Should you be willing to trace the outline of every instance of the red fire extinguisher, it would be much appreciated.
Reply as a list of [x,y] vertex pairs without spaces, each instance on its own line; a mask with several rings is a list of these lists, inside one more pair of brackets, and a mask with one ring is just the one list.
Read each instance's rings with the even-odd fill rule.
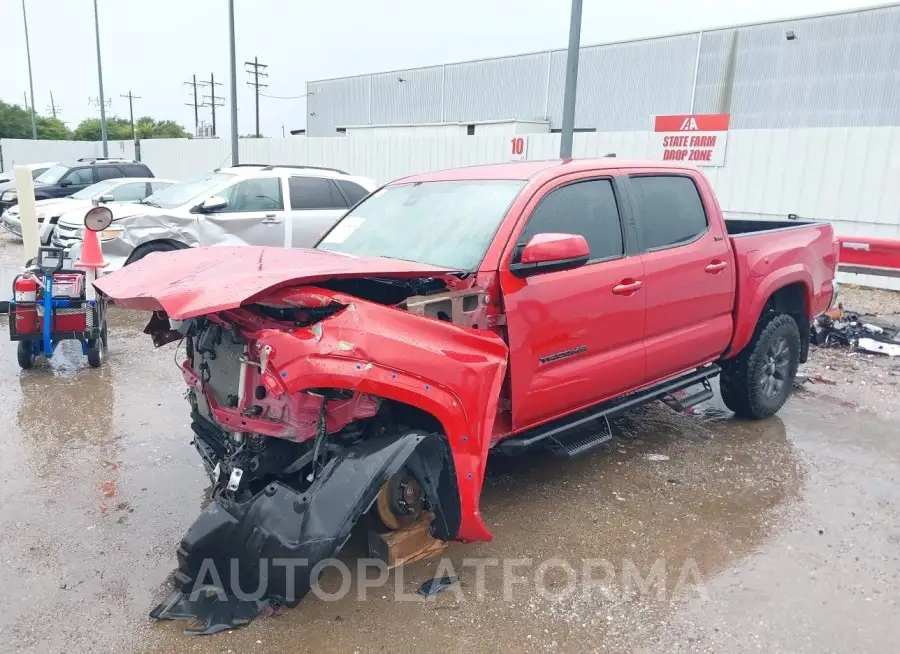
[[24,334],[34,333],[38,332],[37,299],[38,283],[32,276],[18,276],[14,282],[15,316],[15,329],[17,333]]

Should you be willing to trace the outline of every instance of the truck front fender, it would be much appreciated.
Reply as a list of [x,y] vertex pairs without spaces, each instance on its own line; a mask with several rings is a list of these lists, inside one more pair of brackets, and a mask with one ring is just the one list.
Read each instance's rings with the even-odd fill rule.
[[479,504],[490,440],[507,363],[507,346],[500,337],[488,331],[472,329],[402,311],[331,291],[307,288],[305,306],[319,306],[333,302],[344,305],[344,309],[313,325],[292,331],[262,329],[254,335],[266,358],[262,379],[271,390],[292,393],[318,388],[338,388],[358,391],[413,406],[435,417],[441,424],[452,454],[460,505],[459,525],[450,535],[461,541],[487,541],[492,537],[481,516]]

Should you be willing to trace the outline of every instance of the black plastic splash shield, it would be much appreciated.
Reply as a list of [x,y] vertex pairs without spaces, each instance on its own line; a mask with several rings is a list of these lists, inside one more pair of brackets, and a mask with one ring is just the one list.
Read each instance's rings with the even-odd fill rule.
[[329,461],[309,489],[302,493],[276,481],[245,503],[236,503],[220,497],[204,509],[183,538],[178,553],[179,568],[175,575],[176,590],[149,614],[154,619],[195,620],[201,628],[186,630],[186,634],[209,634],[226,629],[245,626],[271,604],[294,606],[305,596],[316,581],[311,574],[318,563],[336,554],[346,542],[355,523],[372,505],[383,483],[400,469],[427,434],[408,433],[398,438],[365,441]]

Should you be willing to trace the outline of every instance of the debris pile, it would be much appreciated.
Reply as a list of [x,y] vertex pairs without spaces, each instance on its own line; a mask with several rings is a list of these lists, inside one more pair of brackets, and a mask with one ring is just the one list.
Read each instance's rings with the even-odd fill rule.
[[816,319],[812,326],[811,343],[822,346],[844,346],[871,353],[892,356],[900,356],[900,328],[890,324],[876,324],[877,320],[866,322],[857,314],[844,311],[842,306],[827,312]]

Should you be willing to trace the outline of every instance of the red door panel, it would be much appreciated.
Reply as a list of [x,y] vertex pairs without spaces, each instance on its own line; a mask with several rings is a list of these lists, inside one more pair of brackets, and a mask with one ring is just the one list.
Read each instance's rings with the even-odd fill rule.
[[[644,269],[644,289],[646,296],[645,346],[647,357],[647,382],[651,383],[716,359],[729,346],[733,327],[732,313],[735,291],[735,269],[733,257],[716,202],[705,179],[697,173],[680,172],[677,186],[643,187],[657,196],[640,196],[641,177],[667,177],[663,171],[655,170],[641,176],[642,171],[630,171],[630,183],[635,199],[635,216],[644,249],[657,245],[671,227],[665,221],[676,220],[680,212],[693,210],[702,225],[704,213],[706,225],[697,228],[698,234],[687,242],[644,252],[641,256]],[[676,195],[693,193],[683,204]],[[674,194],[670,202],[660,194]]]
[[645,377],[645,357],[642,339],[644,324],[645,295],[642,289],[616,293],[615,288],[642,279],[642,265],[638,256],[588,265],[574,270],[538,275],[523,280],[506,273],[502,280],[509,338],[513,429],[518,430],[611,397],[640,385]]

